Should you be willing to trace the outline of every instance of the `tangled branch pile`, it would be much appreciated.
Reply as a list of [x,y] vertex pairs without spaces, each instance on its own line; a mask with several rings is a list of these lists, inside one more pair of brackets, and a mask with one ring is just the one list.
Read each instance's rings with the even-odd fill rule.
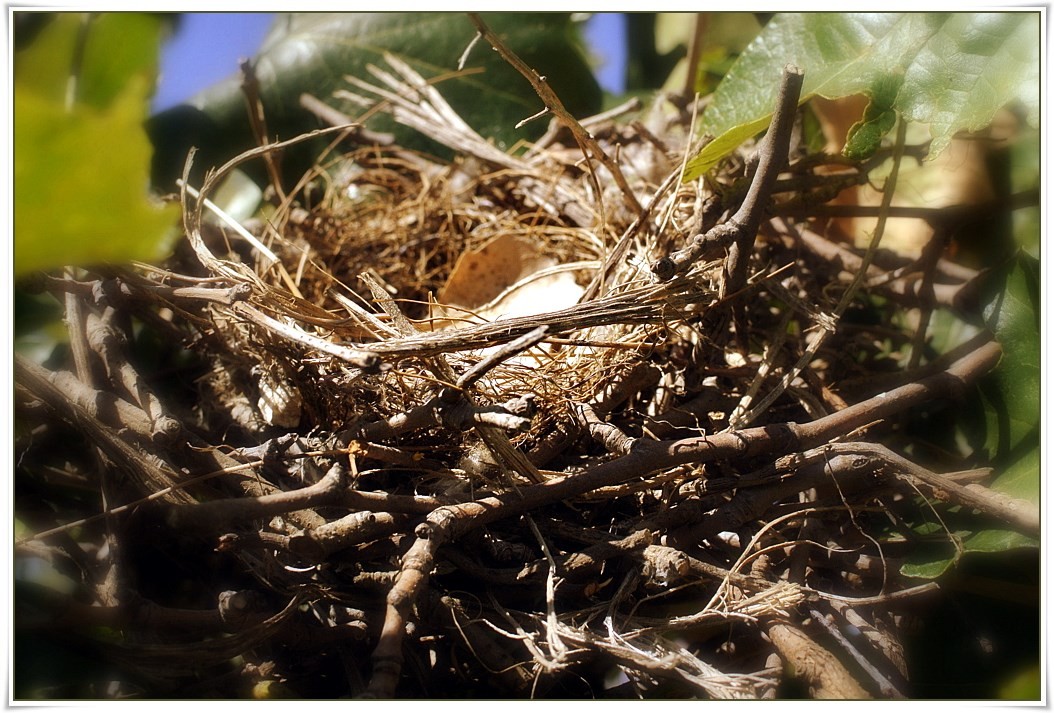
[[[898,606],[934,588],[908,586],[897,566],[919,541],[908,526],[955,505],[1034,533],[1037,513],[984,488],[985,469],[936,474],[905,424],[904,414],[957,400],[999,360],[1000,348],[984,330],[953,353],[923,361],[925,323],[933,309],[967,309],[972,275],[926,247],[919,258],[856,249],[828,237],[830,197],[865,181],[889,151],[862,165],[789,146],[797,97],[792,71],[769,135],[731,159],[712,180],[680,183],[680,165],[692,146],[692,102],[665,101],[628,124],[605,117],[570,123],[550,98],[554,128],[519,155],[502,152],[475,134],[415,71],[391,57],[372,83],[354,80],[355,95],[458,152],[449,163],[376,142],[346,127],[329,130],[361,145],[318,169],[313,192],[277,193],[274,213],[244,235],[208,217],[206,199],[236,164],[272,157],[281,144],[248,153],[210,176],[197,199],[185,185],[186,241],[168,264],[43,277],[40,286],[65,301],[74,369],[50,371],[20,358],[17,368],[20,517],[34,529],[17,543],[19,556],[48,558],[79,582],[75,596],[33,600],[42,621],[74,628],[78,641],[111,662],[122,695],[373,697],[684,696],[771,698],[793,678],[816,697],[894,697],[909,691],[898,635]],[[146,333],[161,341],[161,366],[144,374],[129,346]],[[932,212],[933,224],[960,214]]]

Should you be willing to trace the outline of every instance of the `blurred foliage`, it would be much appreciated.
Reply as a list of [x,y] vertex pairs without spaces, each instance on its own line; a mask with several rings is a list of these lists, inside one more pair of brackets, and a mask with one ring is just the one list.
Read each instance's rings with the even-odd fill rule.
[[[983,315],[985,326],[995,334],[1003,348],[1003,357],[995,370],[982,379],[975,397],[956,417],[962,440],[972,445],[976,461],[993,467],[996,475],[989,485],[996,491],[1037,504],[1041,504],[1040,471],[1040,313],[1039,262],[1025,251],[1020,251],[1000,267],[992,269],[986,280]],[[1008,529],[993,527],[987,529],[959,531],[957,537],[961,540],[957,551],[950,544],[917,552],[901,570],[907,576],[930,579],[943,575],[963,556],[972,553],[995,553],[1040,546],[1036,540]],[[950,315],[935,323],[933,344],[939,352],[947,351],[959,340],[961,320]],[[1031,243],[1037,237],[1016,232],[1017,245]]]
[[[1039,57],[1039,13],[785,13],[777,15],[737,60],[715,92],[703,118],[703,130],[716,138],[688,163],[684,178],[688,182],[709,171],[720,159],[768,126],[783,67],[791,63],[805,72],[802,102],[814,94],[833,99],[860,93],[879,96],[879,110],[856,129],[864,132],[852,150],[863,155],[875,147],[883,132],[891,128],[890,111],[929,126],[932,137],[930,158],[942,152],[956,131],[985,128],[999,109],[1016,100],[1022,102],[1033,126],[1038,119]],[[887,85],[890,77],[901,80],[895,92]]]
[[1042,673],[1039,664],[1026,666],[1006,680],[1000,688],[998,698],[1002,700],[1039,700],[1042,696]]
[[14,59],[14,226],[16,275],[59,266],[158,259],[166,253],[179,212],[175,206],[161,207],[148,195],[148,168],[152,149],[143,127],[156,70],[156,59],[165,23],[157,16],[139,13],[81,15],[58,12],[15,25],[26,30],[27,37],[17,38]]
[[695,21],[695,13],[666,13],[667,20],[663,23],[660,32],[660,15],[653,13],[627,13],[626,46],[627,65],[626,70],[626,88],[628,92],[644,90],[651,91],[664,84],[675,66],[684,54],[684,43],[688,35],[681,39],[677,30],[686,29],[689,33]]
[[903,642],[908,669],[911,673],[913,697],[931,699],[1023,699],[1031,692],[1031,700],[1039,700],[1039,686],[1030,687],[1026,678],[1014,690],[1007,689],[1038,664],[1043,630],[1040,626],[1041,582],[1038,551],[1034,550],[1016,550],[993,555],[967,557],[940,579],[941,594],[906,610],[908,624]]
[[694,72],[693,88],[702,97],[713,92],[738,56],[758,34],[762,25],[758,13],[738,12],[723,12],[719,13],[703,13],[699,20],[696,13],[659,13],[655,26],[655,44],[660,53],[677,53],[680,57],[668,75],[662,78],[656,77],[652,88],[661,86],[666,91],[681,91],[685,86],[689,70],[687,53],[695,32],[699,32],[699,56]]
[[[1004,286],[987,304],[986,319],[1005,350],[1003,358],[992,377],[991,385],[1001,396],[1002,403],[989,414],[989,437],[986,445],[992,457],[998,460],[1012,457],[1033,440],[1038,444],[1038,432],[1040,405],[1040,314],[1039,261],[1022,253],[1011,265],[1006,276]],[[1001,490],[1012,495],[1038,501],[1038,476],[1034,484],[1014,484]]]
[[[320,127],[320,121],[299,103],[305,92],[353,118],[372,114],[364,123],[373,130],[392,132],[398,145],[447,157],[450,151],[379,113],[375,114],[345,98],[332,96],[335,90],[352,89],[345,76],[380,84],[367,68],[381,64],[385,52],[400,58],[427,79],[435,79],[444,98],[467,123],[502,149],[511,149],[517,141],[537,138],[548,125],[543,118],[516,129],[516,123],[537,113],[543,106],[528,82],[488,47],[477,45],[468,55],[463,72],[457,69],[461,57],[472,41],[476,31],[464,13],[295,13],[279,15],[253,62],[270,137],[288,138]],[[195,175],[257,145],[247,118],[240,76],[234,76],[180,105],[152,117],[148,128],[158,150],[152,174],[157,185],[168,186],[181,174],[189,146],[199,147]],[[547,80],[572,114],[583,118],[600,110],[601,92],[587,62],[579,28],[568,13],[483,13],[482,17],[513,51]],[[285,177],[295,184],[329,141],[306,143],[283,154]]]

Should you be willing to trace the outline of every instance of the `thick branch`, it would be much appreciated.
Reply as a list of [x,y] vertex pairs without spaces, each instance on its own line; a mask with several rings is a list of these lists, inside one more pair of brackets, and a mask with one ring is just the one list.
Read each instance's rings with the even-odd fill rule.
[[807,682],[812,696],[817,699],[856,700],[871,698],[836,657],[812,638],[799,626],[789,621],[771,620],[765,630],[791,675]]
[[518,493],[508,493],[447,508],[456,517],[455,534],[545,505],[573,498],[600,487],[615,485],[664,469],[688,463],[702,463],[806,450],[819,446],[873,422],[885,419],[936,398],[960,398],[966,385],[995,366],[1003,352],[996,342],[988,343],[952,364],[948,370],[878,395],[833,414],[805,424],[786,423],[769,425],[706,436],[669,441],[634,440],[627,455],[601,464],[583,473],[550,480],[544,483],[520,489]]
[[[64,419],[82,432],[145,493],[166,492],[164,499],[173,503],[192,502],[191,496],[179,489],[180,478],[170,464],[145,449],[150,440],[153,426],[147,414],[135,406],[110,394],[93,390],[68,372],[50,372],[16,354],[16,383],[43,401]],[[107,416],[118,422],[117,426],[143,445],[138,447],[117,432],[113,424],[104,423],[103,418]]]
[[407,618],[418,595],[433,568],[437,548],[475,528],[563,500],[567,500],[600,487],[622,483],[662,469],[691,462],[699,463],[805,450],[816,447],[870,423],[890,417],[935,398],[961,398],[966,385],[995,366],[1002,353],[997,342],[989,342],[953,364],[948,370],[886,393],[882,393],[839,412],[804,425],[786,423],[675,441],[634,440],[627,455],[601,464],[581,474],[556,479],[468,503],[438,508],[416,529],[417,539],[403,558],[400,574],[388,597],[383,633],[373,655],[374,673],[368,690],[371,697],[392,698],[402,665],[402,646]]

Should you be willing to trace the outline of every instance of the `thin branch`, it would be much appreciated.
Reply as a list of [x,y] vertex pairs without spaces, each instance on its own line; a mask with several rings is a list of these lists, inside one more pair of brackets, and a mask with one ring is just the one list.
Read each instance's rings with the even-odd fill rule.
[[570,130],[585,153],[590,154],[608,169],[623,194],[626,203],[635,216],[641,211],[641,206],[618,166],[602,149],[591,134],[568,112],[559,98],[548,85],[546,79],[525,63],[494,34],[477,13],[469,13],[469,17],[482,37],[512,66],[528,80],[547,108]]
[[302,93],[299,98],[300,105],[312,113],[322,121],[334,127],[344,127],[349,129],[346,138],[363,144],[390,147],[395,144],[395,136],[390,133],[373,131],[356,123],[352,117],[328,105],[309,93]]
[[991,341],[938,374],[876,396],[808,424],[783,423],[691,439],[664,442],[638,438],[630,444],[628,454],[576,475],[567,476],[456,506],[442,507],[432,512],[416,529],[417,538],[403,558],[400,574],[388,597],[382,634],[372,656],[374,666],[368,692],[371,697],[392,698],[402,670],[402,648],[406,624],[414,603],[431,574],[438,548],[476,528],[556,502],[569,499],[603,486],[617,484],[669,467],[691,462],[700,463],[804,450],[815,447],[869,423],[889,417],[935,398],[961,397],[966,385],[995,366],[1002,353],[998,344]]
[[297,490],[280,492],[256,497],[241,497],[206,501],[175,506],[168,514],[169,523],[176,527],[192,527],[203,530],[220,530],[240,521],[269,518],[295,510],[338,504],[343,500],[343,491],[346,486],[347,471],[339,464],[335,464],[319,482]]
[[1023,499],[1014,498],[976,483],[963,486],[947,476],[935,473],[912,462],[880,444],[863,442],[854,442],[843,444],[833,444],[829,447],[835,452],[862,454],[874,459],[879,467],[883,467],[899,476],[911,479],[933,496],[960,506],[976,509],[1003,521],[1023,533],[1037,538],[1041,535],[1040,510],[1035,504]]
[[[244,96],[252,130],[258,146],[264,146],[270,142],[263,102],[260,93],[260,87],[253,60],[245,59],[240,62],[239,67],[242,77],[240,86]],[[281,184],[281,176],[279,164],[280,152],[266,152],[264,156],[264,161],[274,191],[281,201],[286,201],[286,194]]]
[[704,255],[716,249],[727,247],[729,252],[725,267],[721,296],[735,293],[745,282],[749,252],[761,223],[775,182],[787,159],[790,139],[804,75],[798,68],[788,65],[784,70],[776,106],[769,129],[757,150],[757,169],[741,206],[728,221],[695,238],[688,246],[655,262],[651,268],[658,279],[665,281],[685,272]]
[[542,325],[525,334],[501,346],[463,374],[458,380],[457,387],[462,390],[468,390],[481,378],[492,369],[508,359],[535,346],[544,340],[548,332],[548,325]]
[[328,354],[366,371],[374,371],[379,368],[381,361],[378,355],[365,350],[351,349],[310,334],[295,325],[282,323],[272,318],[245,302],[240,302],[233,305],[233,311],[250,321],[288,340],[296,342],[320,352]]
[[889,218],[916,218],[931,224],[959,225],[990,216],[994,213],[1030,207],[1040,206],[1039,190],[1034,188],[1020,191],[1009,196],[1006,200],[950,205],[941,207],[919,206],[891,206],[885,209],[881,206],[813,204],[790,208],[782,207],[776,212],[780,215],[801,218],[806,217],[829,218],[878,218],[884,211]]

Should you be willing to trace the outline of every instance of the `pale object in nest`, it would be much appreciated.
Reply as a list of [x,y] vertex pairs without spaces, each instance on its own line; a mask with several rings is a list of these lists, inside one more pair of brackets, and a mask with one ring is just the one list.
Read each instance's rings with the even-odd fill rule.
[[[433,330],[452,328],[468,323],[490,322],[517,317],[524,317],[561,310],[574,306],[585,292],[574,278],[574,270],[598,266],[594,263],[576,263],[561,265],[554,256],[542,254],[542,243],[521,235],[507,234],[491,240],[478,249],[465,252],[459,259],[439,295],[439,303],[432,312],[439,318],[430,321]],[[535,368],[541,365],[543,358],[534,349],[511,358],[506,361]],[[498,347],[478,351],[481,357]]]
[[582,268],[582,264],[562,265],[553,257],[542,253],[540,243],[520,235],[504,235],[491,240],[478,249],[466,252],[459,259],[438,297],[440,303],[435,310],[437,317],[432,328],[440,329],[468,321],[490,321],[538,314],[564,309],[577,303],[585,290],[574,279],[573,269]]

